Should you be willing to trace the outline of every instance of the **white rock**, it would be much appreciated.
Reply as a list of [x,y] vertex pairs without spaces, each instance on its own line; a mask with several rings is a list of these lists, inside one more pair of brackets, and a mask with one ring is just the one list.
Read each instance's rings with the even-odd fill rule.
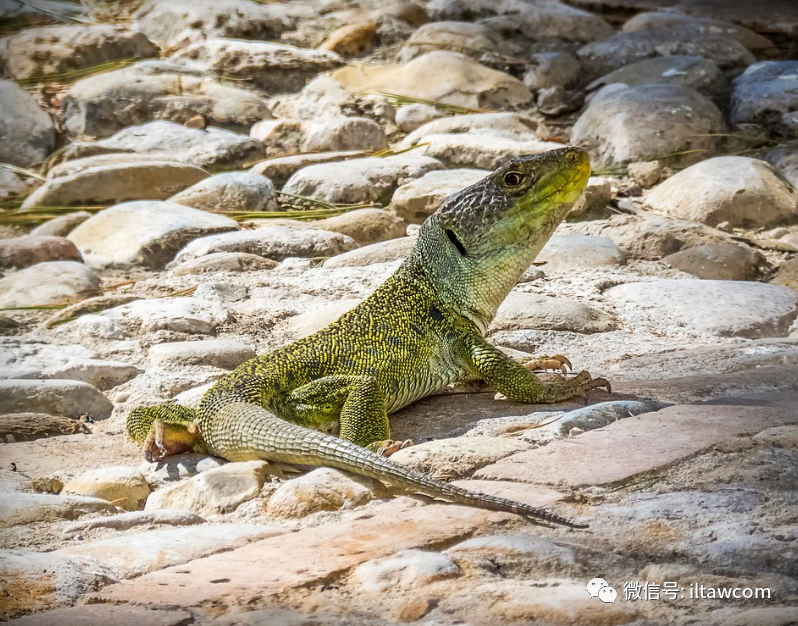
[[352,210],[336,216],[314,221],[310,225],[314,227],[342,234],[351,237],[358,245],[363,246],[403,236],[406,232],[407,224],[393,213],[382,209],[372,208],[365,208]]
[[725,221],[732,227],[753,228],[771,226],[794,219],[798,213],[798,192],[778,175],[769,164],[758,159],[738,156],[729,156],[708,159],[683,170],[659,185],[647,195],[645,201],[651,208],[671,216],[698,221],[713,226]]
[[494,319],[489,328],[490,332],[533,329],[562,331],[589,334],[616,330],[620,324],[614,316],[601,310],[576,301],[564,298],[556,298],[521,292],[512,292],[501,304]]
[[170,202],[208,211],[275,211],[280,209],[274,185],[267,177],[250,172],[225,172],[205,179],[170,198]]
[[192,526],[206,522],[202,517],[191,513],[180,511],[163,510],[150,512],[142,511],[133,511],[106,517],[76,521],[65,525],[63,529],[63,535],[67,537],[81,534],[94,529],[110,529],[118,531],[123,531],[140,526]]
[[402,142],[401,147],[406,148],[423,141],[425,137],[432,135],[447,134],[479,134],[518,140],[537,140],[536,130],[537,122],[525,115],[508,112],[498,112],[496,113],[478,113],[444,117],[430,121],[409,134]]
[[126,510],[136,510],[142,508],[150,492],[150,487],[142,475],[136,468],[122,466],[98,468],[86,471],[68,481],[64,486],[62,493],[67,494],[99,498],[111,502],[116,506]]
[[379,124],[367,118],[347,117],[337,117],[314,123],[308,123],[303,127],[304,136],[301,146],[301,152],[348,151],[354,150],[373,151],[379,151],[388,147],[385,133]]
[[[250,137],[259,140],[266,146],[266,155],[273,158],[287,155],[294,155],[299,152],[304,131],[302,122],[290,119],[267,119],[258,122],[252,126],[249,132]],[[251,171],[255,173],[261,173],[256,170],[257,162]]]
[[88,263],[99,266],[111,265],[120,266],[142,265],[159,269],[173,259],[175,254],[191,240],[210,234],[234,230],[240,228],[234,220],[170,202],[140,201],[120,204],[99,212],[84,222],[69,234],[69,239],[74,242]]
[[562,2],[552,1],[530,3],[522,0],[511,0],[503,2],[493,2],[485,3],[494,11],[499,7],[499,15],[481,20],[506,38],[521,36],[533,41],[553,39],[582,42],[607,39],[613,32],[612,27],[600,17],[591,12],[570,6]]
[[338,470],[324,467],[314,470],[302,476],[285,481],[270,497],[267,506],[268,513],[276,517],[285,518],[300,518],[321,511],[328,511],[353,508],[371,501],[378,494],[384,494],[384,490],[376,480],[344,473]]
[[238,341],[221,339],[211,339],[203,341],[177,342],[164,343],[153,345],[149,351],[149,358],[157,364],[208,365],[225,369],[233,369],[242,363],[256,356],[255,352],[248,346]]
[[43,161],[55,147],[56,133],[52,121],[48,115],[40,109],[33,97],[12,81],[0,81],[0,105],[4,111],[0,119],[0,161],[24,167],[31,167]]
[[457,544],[447,550],[443,553],[453,558],[460,564],[466,563],[483,569],[495,569],[497,565],[503,569],[508,565],[518,563],[528,567],[554,566],[560,570],[576,564],[576,558],[574,548],[568,545],[563,545],[548,538],[521,534],[517,535],[493,535],[473,538]]
[[480,169],[455,169],[429,172],[420,178],[409,182],[399,187],[392,197],[390,207],[391,211],[408,223],[419,224],[437,210],[448,196],[474,184],[486,177],[491,171]]
[[139,331],[147,333],[162,330],[168,330],[193,334],[214,334],[217,327],[227,321],[229,313],[220,303],[192,297],[180,297],[178,298],[146,299],[136,301],[107,310],[97,317],[113,321],[117,327],[132,333]]
[[83,264],[71,261],[53,261],[38,264],[7,275],[0,282],[0,308],[34,306],[63,303],[96,295],[100,282],[99,277]]
[[400,54],[400,61],[407,62],[427,52],[439,50],[451,50],[465,54],[477,60],[488,60],[511,56],[512,50],[497,32],[484,24],[455,21],[444,21],[440,22],[430,22],[419,27],[403,45]]
[[401,107],[397,110],[395,120],[396,125],[404,132],[411,132],[427,123],[447,115],[434,106],[423,104],[410,104]]
[[615,303],[621,317],[632,327],[648,324],[657,327],[672,327],[676,325],[693,332],[711,336],[756,338],[787,336],[791,324],[798,315],[798,294],[788,288],[754,282],[690,279],[681,280],[669,280],[629,283],[611,288],[605,294]]
[[276,186],[283,187],[290,177],[298,171],[311,165],[344,161],[364,156],[363,151],[347,151],[343,152],[328,152],[305,154],[297,154],[289,156],[270,158],[255,164],[250,171],[266,176],[272,180]]
[[440,553],[409,549],[400,551],[389,557],[364,562],[355,569],[354,576],[364,590],[369,592],[380,593],[385,591],[418,588],[439,580],[458,576],[462,573],[459,568],[450,557]]
[[277,262],[253,254],[234,252],[220,252],[210,254],[175,265],[171,269],[172,275],[179,276],[223,272],[246,272],[275,269]]
[[79,381],[54,379],[50,380],[6,379],[0,381],[0,413],[19,413],[23,412],[42,413],[78,418],[85,413],[95,419],[105,419],[109,417],[113,408],[112,404],[95,386]]
[[94,513],[114,513],[117,509],[110,503],[102,499],[74,496],[61,496],[48,494],[5,492],[0,495],[0,500],[3,504],[3,515],[0,519],[0,527],[5,528],[40,522],[49,522],[65,519],[75,519],[85,514]]
[[378,263],[384,263],[396,261],[405,258],[412,251],[417,241],[416,237],[403,237],[373,244],[347,252],[327,260],[324,265],[328,268],[351,267],[360,267]]
[[603,267],[615,267],[625,264],[625,255],[609,238],[590,235],[555,235],[546,244],[536,258],[536,262],[543,264],[544,271],[566,272],[576,269]]

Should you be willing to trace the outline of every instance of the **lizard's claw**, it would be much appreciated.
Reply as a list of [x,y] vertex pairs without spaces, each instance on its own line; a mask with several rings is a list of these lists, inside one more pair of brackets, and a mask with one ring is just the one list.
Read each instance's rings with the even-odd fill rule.
[[404,441],[388,440],[380,442],[375,451],[382,456],[389,457],[400,450],[413,446],[414,442],[408,439]]
[[151,428],[144,442],[143,447],[145,459],[149,462],[157,462],[166,457],[190,451],[198,438],[199,432],[198,426],[194,423],[183,425],[168,424],[156,419],[152,423]]
[[523,367],[532,371],[541,371],[556,370],[566,374],[572,369],[572,365],[570,361],[567,357],[558,354],[553,356],[542,356],[523,363]]
[[601,388],[605,389],[608,393],[612,393],[611,384],[604,378],[593,378],[589,372],[583,370],[573,378],[567,382],[575,387],[576,396],[581,397],[586,405],[588,401],[587,393],[592,389]]

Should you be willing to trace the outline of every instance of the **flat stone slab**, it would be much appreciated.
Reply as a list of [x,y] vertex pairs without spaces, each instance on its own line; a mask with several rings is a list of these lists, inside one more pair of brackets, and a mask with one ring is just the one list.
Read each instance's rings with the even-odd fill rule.
[[186,626],[194,621],[193,617],[185,611],[174,610],[166,611],[152,610],[139,607],[105,605],[100,604],[80,606],[56,610],[27,616],[8,622],[8,626],[63,626],[67,624],[79,624],[83,626]]
[[477,479],[502,480],[553,485],[559,487],[576,487],[611,484],[669,465],[725,440],[742,435],[750,435],[775,426],[798,423],[798,416],[795,411],[798,394],[791,391],[732,399],[723,398],[704,404],[675,406],[615,422],[607,427],[590,431],[575,438],[556,441],[548,445],[508,457],[475,473]]
[[110,587],[92,596],[89,601],[146,605],[156,608],[208,605],[213,602],[257,608],[254,604],[267,605],[291,589],[321,581],[335,573],[350,569],[366,561],[391,555],[401,550],[434,545],[468,536],[478,528],[483,528],[508,517],[504,514],[451,505],[422,505],[410,499],[400,498],[371,509],[359,519],[349,519],[266,539],[229,552],[200,559],[145,575]]

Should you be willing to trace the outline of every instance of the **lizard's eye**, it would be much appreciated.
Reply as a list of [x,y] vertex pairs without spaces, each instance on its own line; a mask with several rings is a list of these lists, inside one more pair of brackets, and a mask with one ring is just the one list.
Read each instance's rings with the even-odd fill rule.
[[505,174],[503,179],[505,184],[510,187],[516,187],[520,185],[524,179],[524,175],[521,173],[516,171],[512,171]]

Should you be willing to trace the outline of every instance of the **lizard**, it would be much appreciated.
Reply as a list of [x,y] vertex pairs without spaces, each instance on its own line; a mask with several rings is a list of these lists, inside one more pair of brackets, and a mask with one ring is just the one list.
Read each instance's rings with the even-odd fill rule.
[[303,466],[329,466],[368,476],[406,492],[450,502],[519,514],[533,521],[585,527],[550,512],[521,503],[459,488],[387,458],[406,443],[391,440],[388,414],[459,380],[478,377],[509,399],[526,403],[551,403],[582,396],[598,386],[610,390],[609,382],[585,372],[544,383],[530,368],[515,361],[485,340],[484,334],[497,309],[585,189],[590,172],[589,156],[580,148],[566,147],[545,153],[512,158],[481,181],[451,196],[421,225],[416,246],[396,271],[365,300],[323,330],[268,353],[249,360],[218,380],[205,394],[196,408],[167,404],[132,409],[125,424],[130,437],[142,445],[149,460],[188,451],[208,453],[233,461],[259,459]]

